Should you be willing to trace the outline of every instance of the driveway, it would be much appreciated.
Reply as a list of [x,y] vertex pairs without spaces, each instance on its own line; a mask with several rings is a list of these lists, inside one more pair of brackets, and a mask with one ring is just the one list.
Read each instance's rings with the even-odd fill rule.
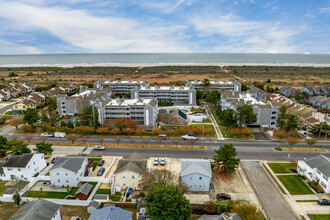
[[252,134],[256,141],[257,140],[269,140],[269,138],[264,133],[256,132],[252,132]]
[[267,219],[274,220],[282,219],[289,220],[294,220],[298,219],[289,205],[281,194],[281,192],[277,189],[267,173],[262,167],[259,161],[242,161],[241,166],[245,173],[261,204],[266,214]]

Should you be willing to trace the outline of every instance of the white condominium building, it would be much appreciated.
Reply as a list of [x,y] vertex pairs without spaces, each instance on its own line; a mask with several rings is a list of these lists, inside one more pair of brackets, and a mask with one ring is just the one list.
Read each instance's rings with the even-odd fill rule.
[[113,81],[103,81],[99,80],[94,83],[94,88],[101,88],[110,87],[115,94],[118,95],[122,95],[128,93],[130,93],[132,89],[138,86],[148,86],[150,82],[146,81],[117,81],[119,80]]
[[196,90],[192,87],[186,87],[182,86],[180,87],[170,86],[164,87],[166,86],[156,86],[152,87],[148,86],[141,86],[133,89],[131,93],[131,98],[135,99],[140,98],[146,98],[148,99],[155,98],[159,101],[160,100],[164,101],[165,100],[169,102],[170,101],[177,105],[181,104],[190,105],[196,105]]
[[[210,81],[210,86],[208,87],[212,90],[218,90],[222,89],[230,91],[241,91],[241,83],[237,81]],[[197,90],[202,90],[206,88],[204,86],[203,88],[203,83],[202,81],[198,81],[194,80],[196,81],[187,81],[186,84],[187,87],[192,87],[196,89]]]

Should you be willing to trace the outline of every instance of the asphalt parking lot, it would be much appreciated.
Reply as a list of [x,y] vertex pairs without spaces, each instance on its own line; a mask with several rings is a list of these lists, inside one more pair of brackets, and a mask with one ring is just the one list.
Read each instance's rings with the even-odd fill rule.
[[267,219],[274,220],[282,219],[289,220],[294,220],[298,219],[289,205],[284,198],[281,193],[276,187],[266,172],[261,165],[259,161],[241,161],[241,166],[247,177],[247,178],[255,192],[267,216]]

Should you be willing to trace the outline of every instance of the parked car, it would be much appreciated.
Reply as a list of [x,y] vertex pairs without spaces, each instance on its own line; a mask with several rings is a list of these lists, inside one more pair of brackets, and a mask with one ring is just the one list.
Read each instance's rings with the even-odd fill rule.
[[54,134],[50,133],[42,133],[41,136],[50,137],[54,137]]
[[56,162],[57,158],[58,157],[54,157],[51,161],[52,165],[53,164]]
[[93,149],[96,150],[105,150],[105,147],[101,145],[95,145]]
[[39,172],[36,172],[33,176],[33,177],[37,177],[39,174]]
[[72,200],[76,200],[76,197],[74,196],[68,196],[64,199]]
[[322,206],[329,205],[330,205],[330,200],[324,199],[319,199],[317,202],[318,204]]
[[161,140],[167,140],[167,138],[166,134],[160,134],[159,137]]
[[104,166],[102,165],[106,162],[104,160],[100,160],[98,163],[98,166]]
[[185,140],[193,140],[191,139],[196,140],[197,140],[197,137],[195,135],[189,134],[188,135],[184,135],[181,137]]
[[218,195],[217,193],[217,199],[231,200],[231,196],[228,194],[223,193],[219,193]]
[[165,165],[166,163],[166,162],[165,158],[161,158],[160,163],[160,165]]
[[160,164],[159,163],[159,158],[157,156],[154,160],[153,164],[156,165]]
[[97,173],[97,176],[102,176],[105,171],[105,168],[101,167]]

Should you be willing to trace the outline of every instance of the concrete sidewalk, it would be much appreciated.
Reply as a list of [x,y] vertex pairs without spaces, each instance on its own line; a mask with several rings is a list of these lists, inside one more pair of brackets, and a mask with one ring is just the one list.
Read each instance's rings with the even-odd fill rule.
[[217,138],[218,136],[218,140],[224,140],[224,138],[218,125],[210,109],[209,110],[209,106],[206,107],[208,114],[209,114],[213,125],[216,132]]

